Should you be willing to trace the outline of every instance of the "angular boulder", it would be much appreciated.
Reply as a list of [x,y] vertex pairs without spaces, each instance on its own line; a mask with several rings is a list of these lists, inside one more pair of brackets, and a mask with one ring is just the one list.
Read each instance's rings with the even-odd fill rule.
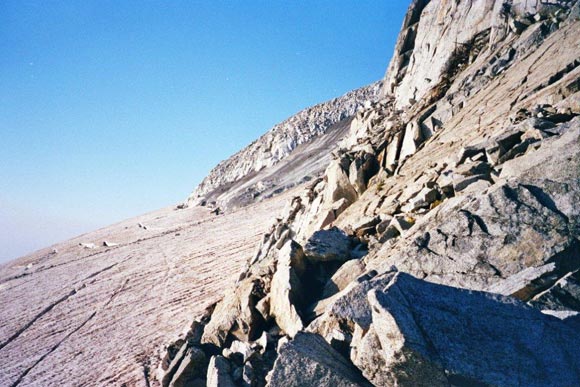
[[362,378],[358,370],[329,345],[321,336],[310,333],[300,332],[290,341],[282,344],[279,349],[278,357],[269,376],[268,386],[275,387],[280,386],[289,387],[294,386],[298,387],[333,386],[369,386],[369,383]]
[[207,387],[233,387],[237,385],[232,381],[231,373],[231,366],[227,359],[221,356],[213,356],[210,360],[207,372]]
[[371,346],[370,340],[380,343],[380,362],[375,358],[373,364],[368,364],[368,359],[355,357],[354,361],[373,384],[409,385],[434,385],[559,386],[580,384],[580,359],[577,355],[580,341],[573,324],[542,313],[512,298],[489,293],[465,290],[431,283],[417,279],[405,273],[398,273],[384,289],[374,289],[368,293],[368,301],[372,311],[372,326],[375,336],[367,334],[361,340],[362,348]]
[[279,326],[284,332],[292,337],[304,327],[300,316],[295,305],[300,301],[303,296],[302,284],[298,275],[304,270],[304,255],[301,246],[294,241],[290,240],[283,246],[278,255],[278,260],[275,274],[273,275],[269,298],[270,308],[270,313],[274,318]]
[[350,258],[351,240],[345,232],[335,227],[333,227],[327,230],[320,230],[313,233],[313,234],[308,240],[304,248],[304,253],[310,261],[322,262],[333,261],[345,261]]
[[343,198],[351,205],[356,200],[358,195],[355,189],[352,185],[347,174],[343,169],[339,161],[335,160],[330,164],[325,173],[327,179],[327,183],[324,196],[331,204]]
[[256,338],[263,319],[256,307],[257,302],[262,298],[262,290],[263,286],[260,280],[251,277],[243,280],[233,289],[228,290],[222,300],[217,305],[208,323],[205,327],[201,342],[204,343],[210,343],[219,346],[224,345],[230,334],[242,341],[248,341]]

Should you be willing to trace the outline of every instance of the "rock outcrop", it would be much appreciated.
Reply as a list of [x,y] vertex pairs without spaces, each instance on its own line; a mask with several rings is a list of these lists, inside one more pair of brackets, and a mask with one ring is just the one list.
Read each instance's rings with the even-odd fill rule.
[[[295,196],[264,238],[257,253],[250,258],[236,285],[215,308],[243,303],[255,312],[244,314],[232,309],[239,321],[233,325],[254,333],[245,339],[227,324],[220,347],[232,365],[228,377],[253,385],[449,385],[546,386],[580,384],[580,361],[576,353],[580,306],[580,205],[580,60],[580,5],[577,1],[531,2],[527,1],[477,2],[414,0],[410,6],[384,84],[382,99],[368,104],[354,115],[348,133],[339,143],[323,176],[308,183],[302,194]],[[232,356],[236,339],[251,347],[262,336],[267,344],[244,364],[235,358],[249,358],[241,352]],[[259,284],[260,293],[250,303],[240,292],[251,284]],[[223,320],[223,313],[210,314],[206,332]],[[244,368],[250,366],[252,378],[239,379]]]
[[[253,202],[258,198],[265,198],[304,182],[305,177],[315,177],[323,171],[328,161],[327,156],[344,134],[350,122],[350,118],[365,104],[376,101],[381,91],[381,81],[352,91],[340,97],[305,109],[270,129],[267,133],[239,152],[218,164],[196,188],[188,198],[190,204],[217,204],[223,207],[235,207]],[[298,156],[290,157],[297,148]],[[293,174],[292,169],[298,169],[301,173]]]
[[[579,338],[580,316],[580,1],[483,1],[412,0],[379,98],[375,85],[308,110],[280,125],[250,146],[216,168],[191,197],[216,207],[211,219],[223,229],[208,228],[206,232],[231,238],[231,249],[240,249],[227,273],[239,273],[226,290],[224,272],[196,267],[204,276],[220,274],[212,284],[188,282],[203,306],[184,296],[193,306],[190,314],[162,313],[180,300],[169,299],[155,305],[155,324],[140,322],[142,329],[168,325],[173,316],[188,315],[192,321],[175,341],[166,340],[158,355],[149,351],[124,350],[123,354],[141,366],[135,371],[124,361],[118,375],[91,369],[86,374],[104,373],[96,381],[168,386],[193,385],[228,386],[338,385],[459,386],[580,386]],[[0,346],[3,365],[0,384],[53,383],[60,381],[43,361],[57,352],[70,363],[81,362],[83,349],[69,343],[85,329],[101,330],[111,307],[118,313],[137,310],[134,300],[116,303],[128,287],[126,282],[87,316],[82,315],[64,332],[51,332],[58,342],[42,341],[43,354],[30,359],[31,347],[22,345],[23,332],[41,337],[40,321],[51,316],[70,300],[75,303],[87,289],[111,289],[100,275],[126,262],[106,261],[86,275],[73,278],[74,288],[53,287],[50,304],[30,311],[20,305],[12,306]],[[112,255],[100,255],[99,248],[127,254],[127,260],[135,260],[135,252],[116,235],[119,246],[101,245],[107,234],[71,244],[86,255],[112,260]],[[2,275],[3,296],[43,296],[27,283],[29,266]],[[208,266],[229,256],[227,244],[211,243],[198,258]],[[34,275],[50,270],[62,274],[58,252],[34,261]],[[283,211],[277,193],[301,181],[301,186],[290,193]],[[156,233],[154,218],[136,227],[139,233]],[[221,211],[270,197],[244,212]],[[185,228],[153,236],[151,240],[182,233],[194,238]],[[272,226],[262,235],[255,222],[264,222],[266,212]],[[209,210],[183,205],[177,213]],[[272,175],[287,176],[283,183],[270,184]],[[175,277],[165,254],[168,270],[163,282]],[[250,254],[247,244],[259,239],[258,248]],[[26,325],[16,323],[23,311],[28,316]],[[302,146],[320,153],[305,157]],[[74,382],[90,384],[83,373]],[[133,268],[132,276],[148,276]],[[77,243],[94,244],[82,250]],[[300,169],[315,160],[312,169]]]

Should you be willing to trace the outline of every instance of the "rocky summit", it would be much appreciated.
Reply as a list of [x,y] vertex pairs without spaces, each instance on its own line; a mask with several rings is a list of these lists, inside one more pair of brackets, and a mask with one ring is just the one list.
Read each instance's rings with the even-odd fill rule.
[[287,386],[574,386],[580,385],[580,136],[580,0],[511,0],[507,1],[412,0],[385,77],[374,84],[303,111],[280,124],[245,149],[218,165],[183,204],[88,234],[5,265],[0,270],[0,385]]

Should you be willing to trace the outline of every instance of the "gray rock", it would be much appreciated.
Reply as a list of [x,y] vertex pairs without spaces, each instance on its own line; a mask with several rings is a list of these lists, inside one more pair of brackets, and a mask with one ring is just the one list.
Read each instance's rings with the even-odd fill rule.
[[538,291],[536,290],[546,287],[546,281],[551,281],[545,277],[553,277],[556,270],[556,264],[552,262],[536,267],[529,267],[507,278],[488,287],[487,291],[494,293],[513,296],[525,301],[530,300]]
[[278,352],[278,356],[269,377],[268,385],[273,387],[282,386],[310,387],[327,386],[364,386],[369,385],[360,375],[354,367],[328,344],[321,336],[311,333],[299,332],[292,341],[282,344]]
[[335,160],[330,164],[325,172],[327,183],[324,195],[325,199],[330,201],[332,203],[344,198],[350,205],[356,200],[358,195],[355,189],[349,180],[348,176],[343,169],[338,160]]
[[398,230],[399,234],[403,234],[404,232],[412,227],[414,223],[414,219],[408,216],[402,214],[398,214],[392,218],[390,225]]
[[417,223],[395,247],[385,246],[377,252],[373,252],[367,257],[368,267],[380,269],[391,265],[415,275],[427,276],[432,281],[481,290],[526,268],[544,265],[553,257],[569,248],[580,234],[580,176],[580,156],[576,150],[579,143],[580,126],[558,138],[550,138],[543,141],[541,151],[532,152],[505,164],[499,182],[480,195],[472,197],[460,197],[445,201]]
[[[374,365],[375,374],[363,372],[373,384],[381,384],[388,380],[393,385],[425,385],[428,381],[434,385],[460,384],[509,386],[514,385],[539,386],[579,385],[580,381],[580,358],[575,355],[580,342],[572,325],[541,313],[511,298],[483,292],[476,292],[428,283],[403,273],[398,273],[386,288],[372,290],[368,297],[372,310],[372,325],[380,343],[382,362]],[[365,362],[364,367],[370,370],[374,366]]]
[[205,354],[202,350],[196,347],[191,347],[187,349],[184,357],[176,371],[168,387],[179,387],[190,386],[195,379],[203,379],[207,362]]
[[253,278],[246,278],[237,284],[236,288],[227,290],[225,296],[217,305],[207,325],[205,326],[202,338],[202,343],[211,343],[218,346],[222,346],[230,334],[243,341],[248,341],[257,335],[261,324],[262,318],[260,314],[256,309],[256,304],[260,297],[261,288],[260,281]]
[[303,323],[296,307],[303,297],[303,292],[302,285],[298,274],[304,270],[304,255],[300,246],[295,241],[288,241],[280,251],[275,273],[272,279],[271,287],[269,296],[270,312],[283,332],[293,337],[299,331],[303,328]]
[[242,386],[247,387],[257,386],[257,381],[255,373],[253,367],[250,362],[243,365],[242,384]]
[[349,170],[349,180],[359,196],[366,190],[369,179],[378,172],[379,166],[374,154],[363,152],[363,154],[356,156],[350,165]]
[[341,230],[335,227],[329,228],[331,229],[317,231],[309,238],[304,248],[304,252],[308,260],[324,262],[331,261],[347,261],[350,257],[351,241],[347,234]]
[[459,178],[453,180],[453,188],[456,194],[468,188],[471,185],[481,180],[486,180],[488,176],[484,175],[473,175],[471,176],[465,176],[457,177]]
[[398,163],[397,158],[399,150],[401,146],[403,136],[403,132],[401,131],[394,134],[386,149],[385,165],[385,169],[392,175],[395,171],[396,167]]
[[553,285],[549,288],[535,296],[530,302],[530,304],[538,308],[556,311],[580,311],[580,271],[578,271],[568,273],[560,279]]
[[416,121],[412,121],[407,125],[401,147],[399,159],[402,160],[412,155],[416,152],[418,147],[422,141],[421,129]]
[[181,364],[184,359],[188,349],[188,342],[181,340],[181,345],[173,355],[173,359],[168,356],[170,352],[168,347],[168,350],[166,356],[162,361],[159,368],[158,379],[163,387],[168,386]]
[[335,273],[324,287],[321,298],[324,299],[329,297],[343,290],[351,282],[365,272],[365,264],[360,259],[353,259],[344,263]]
[[207,372],[207,387],[232,387],[237,386],[232,379],[231,372],[232,371],[231,366],[227,359],[221,356],[212,356],[210,360]]
[[486,180],[480,179],[470,184],[460,192],[465,195],[474,194],[479,194],[483,193],[493,185],[490,182]]
[[428,207],[431,203],[438,199],[439,195],[439,191],[434,188],[424,187],[416,196],[409,200],[409,202],[401,207],[402,212],[409,212],[414,211],[420,208]]
[[380,243],[384,243],[401,235],[399,230],[395,225],[391,224],[389,224],[389,226],[379,235],[378,240]]
[[375,272],[370,272],[360,276],[354,281],[350,283],[347,287],[324,302],[325,309],[325,313],[311,323],[308,327],[308,331],[322,335],[329,343],[338,339],[335,336],[336,332],[342,332],[340,340],[346,341],[347,346],[351,339],[345,336],[353,333],[344,331],[343,327],[358,325],[365,331],[369,329],[372,323],[371,310],[365,295],[373,288],[384,288],[390,281],[395,272],[389,272],[377,276]]

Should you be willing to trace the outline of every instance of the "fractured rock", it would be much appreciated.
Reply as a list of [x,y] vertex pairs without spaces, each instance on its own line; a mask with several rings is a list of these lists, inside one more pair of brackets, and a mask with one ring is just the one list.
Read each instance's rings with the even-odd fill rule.
[[212,356],[210,360],[207,372],[207,387],[232,387],[236,386],[231,376],[231,366],[229,362],[224,357],[220,356]]
[[410,212],[416,210],[420,208],[428,207],[432,203],[438,199],[440,195],[438,190],[434,188],[424,187],[416,196],[409,200],[409,202],[401,207],[402,212]]
[[302,284],[297,273],[304,271],[304,256],[301,248],[295,241],[289,241],[280,251],[276,271],[272,279],[271,288],[269,298],[270,308],[270,313],[276,321],[278,325],[284,332],[292,337],[304,327],[296,306],[300,303],[303,296]]
[[374,155],[370,153],[363,153],[363,155],[355,158],[349,168],[349,181],[356,190],[358,195],[361,195],[366,190],[369,179],[378,172],[379,165]]
[[[198,385],[202,385],[207,361],[204,351],[196,347],[191,347],[187,349],[184,357],[169,384],[169,387],[183,387],[197,384]],[[195,382],[196,378],[198,382]]]
[[327,180],[327,185],[325,191],[324,197],[328,199],[332,203],[344,198],[351,205],[356,200],[358,195],[355,189],[350,182],[348,177],[342,168],[339,161],[334,161],[330,164],[325,173]]
[[564,276],[548,289],[534,297],[530,302],[530,304],[538,308],[556,311],[580,311],[580,271],[571,272]]
[[351,259],[353,260],[346,261],[333,275],[324,287],[321,298],[324,299],[333,295],[341,291],[350,283],[365,272],[365,264],[360,259]]
[[548,386],[563,385],[577,385],[580,381],[580,358],[574,355],[580,343],[572,325],[542,313],[511,298],[483,292],[476,292],[428,283],[403,273],[398,273],[386,288],[373,290],[367,295],[372,312],[372,326],[380,343],[382,361],[378,364],[361,363],[355,358],[355,364],[363,369],[363,373],[376,385],[425,385],[429,383],[433,385],[463,384]]
[[416,121],[412,121],[407,125],[401,147],[400,152],[399,160],[403,160],[408,157],[415,153],[422,140],[421,129]]
[[256,304],[261,297],[261,286],[260,281],[252,278],[246,278],[238,284],[237,288],[228,290],[222,300],[217,305],[208,324],[205,326],[202,338],[202,343],[211,343],[218,346],[222,346],[226,341],[230,334],[242,341],[252,340],[257,335],[263,319],[256,309]]
[[310,333],[300,332],[292,340],[281,345],[278,351],[278,357],[274,363],[274,367],[268,377],[269,379],[268,386],[276,387],[281,386],[311,387],[324,385],[329,386],[369,386],[369,383],[364,380],[356,369],[327,343],[321,336]]
[[321,262],[334,261],[347,261],[350,257],[351,241],[347,234],[336,227],[333,227],[327,230],[320,230],[315,232],[308,240],[304,248],[304,252],[308,260]]

